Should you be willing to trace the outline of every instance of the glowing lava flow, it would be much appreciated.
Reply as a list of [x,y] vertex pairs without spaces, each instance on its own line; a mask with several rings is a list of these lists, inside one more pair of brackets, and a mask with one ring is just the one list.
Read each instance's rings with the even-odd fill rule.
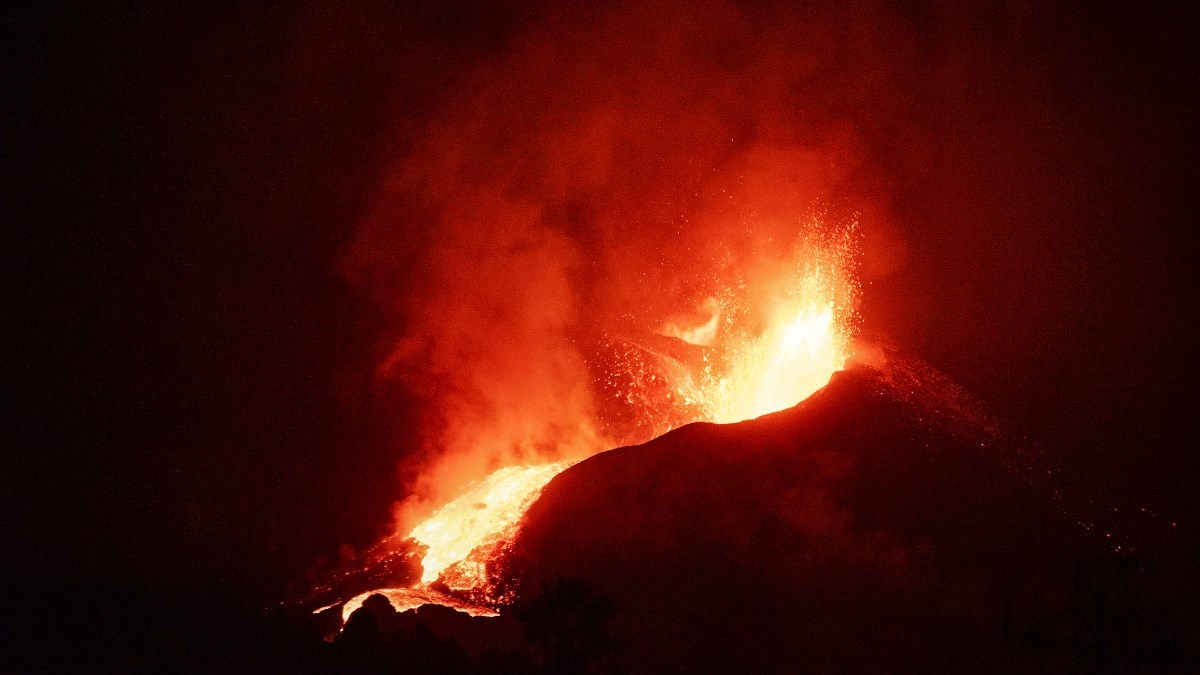
[[[660,375],[674,392],[672,399],[698,421],[737,422],[794,406],[825,385],[849,357],[858,287],[851,273],[852,243],[848,233],[844,241],[824,246],[807,246],[794,264],[768,285],[775,293],[748,299],[729,294],[704,300],[692,326],[678,321],[664,324],[663,334],[705,347],[702,367],[695,371],[663,357]],[[497,580],[490,577],[489,567],[509,546],[519,530],[521,519],[549,481],[575,462],[560,462],[542,465],[505,467],[491,473],[417,525],[408,536],[425,548],[421,580],[408,589],[379,589],[399,612],[429,603],[445,605],[475,615],[494,615],[494,609],[513,600],[496,594]],[[342,610],[348,617],[371,593],[355,596]]]
[[447,585],[456,590],[471,590],[487,583],[486,562],[492,552],[487,549],[510,539],[522,517],[549,481],[574,462],[560,462],[534,466],[512,466],[499,469],[475,485],[467,492],[444,506],[412,531],[410,537],[428,548],[423,559],[422,584],[431,584],[449,570]]
[[342,611],[342,622],[348,621],[351,615],[372,595],[378,594],[384,596],[397,612],[403,612],[429,604],[442,605],[473,616],[499,616],[496,611],[468,603],[426,587],[414,587],[412,588],[387,588],[372,590],[358,595],[345,602]]

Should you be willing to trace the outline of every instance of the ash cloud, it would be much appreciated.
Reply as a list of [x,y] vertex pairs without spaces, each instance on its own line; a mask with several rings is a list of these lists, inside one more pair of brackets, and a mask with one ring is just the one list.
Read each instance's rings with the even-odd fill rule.
[[787,257],[804,223],[818,217],[832,225],[861,222],[866,279],[882,277],[904,265],[904,245],[887,218],[887,196],[869,154],[862,120],[890,112],[904,90],[903,64],[914,57],[916,46],[889,11],[846,11],[833,2],[826,7],[753,9],[719,1],[550,10],[516,31],[498,51],[465,64],[419,123],[414,141],[395,161],[345,259],[350,275],[391,321],[377,375],[382,387],[399,386],[415,394],[428,411],[401,469],[415,512],[504,463],[587,455],[617,442],[600,431],[587,359],[587,341],[605,330],[653,330],[674,313],[693,310],[732,277],[749,278]]

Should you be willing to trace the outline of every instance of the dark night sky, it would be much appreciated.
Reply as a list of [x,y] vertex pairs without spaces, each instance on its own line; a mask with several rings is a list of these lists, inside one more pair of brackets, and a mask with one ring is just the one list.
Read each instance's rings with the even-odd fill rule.
[[[531,4],[482,10],[473,4],[399,3],[353,12],[150,4],[142,6],[7,10],[3,20],[7,248],[15,294],[8,311],[6,470],[18,488],[3,490],[8,528],[1,551],[8,579],[127,580],[152,586],[212,584],[266,598],[340,543],[369,544],[385,527],[397,492],[395,444],[382,436],[415,423],[389,407],[386,425],[370,376],[381,321],[340,263],[393,156],[403,154],[409,131],[463,65],[494,57],[538,12]],[[862,315],[866,332],[886,334],[989,402],[1053,455],[1067,476],[1114,503],[1153,506],[1194,525],[1197,468],[1194,237],[1197,140],[1194,48],[1184,10],[984,3],[949,14],[894,2],[904,33],[917,36],[915,71],[890,75],[903,83],[902,113],[881,111],[896,84],[883,77],[850,84],[832,79],[821,115],[847,119],[856,126],[908,252],[904,268],[867,286]]]

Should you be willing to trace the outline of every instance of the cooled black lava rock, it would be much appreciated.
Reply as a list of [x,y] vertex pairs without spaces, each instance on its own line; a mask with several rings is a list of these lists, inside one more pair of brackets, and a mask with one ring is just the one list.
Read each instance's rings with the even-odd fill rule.
[[691,424],[640,446],[612,450],[577,464],[554,479],[528,513],[521,534],[501,570],[523,597],[535,596],[562,578],[579,579],[610,605],[608,628],[624,662],[637,670],[771,670],[798,664],[817,671],[908,670],[1005,671],[1030,665],[1009,638],[1048,607],[1067,604],[1073,566],[1079,558],[1106,550],[1037,479],[1029,460],[1002,439],[987,415],[954,385],[922,364],[892,356],[837,373],[829,385],[793,409],[734,425]]

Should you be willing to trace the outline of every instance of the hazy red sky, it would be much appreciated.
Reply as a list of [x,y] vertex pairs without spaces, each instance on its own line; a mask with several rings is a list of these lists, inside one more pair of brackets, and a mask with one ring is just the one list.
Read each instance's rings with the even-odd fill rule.
[[[1192,49],[1181,13],[1080,3],[817,4],[798,11],[789,4],[683,3],[675,9],[558,9],[468,2],[214,10],[206,5],[23,13],[5,22],[14,195],[20,293],[14,307],[15,436],[6,455],[27,489],[5,493],[7,511],[30,523],[5,560],[23,574],[136,576],[173,583],[205,579],[269,594],[309,561],[345,542],[366,544],[386,528],[399,459],[417,450],[419,422],[429,420],[428,392],[376,374],[403,336],[422,336],[489,356],[491,384],[520,374],[525,396],[579,397],[567,383],[576,357],[553,336],[584,321],[614,321],[628,297],[641,297],[632,321],[648,321],[704,292],[690,271],[757,259],[764,240],[743,226],[780,227],[815,203],[837,219],[858,213],[865,235],[863,326],[926,358],[1047,445],[1069,472],[1133,500],[1182,505],[1196,475],[1193,241],[1196,140]],[[489,313],[506,343],[529,345],[529,367],[470,329]]]

